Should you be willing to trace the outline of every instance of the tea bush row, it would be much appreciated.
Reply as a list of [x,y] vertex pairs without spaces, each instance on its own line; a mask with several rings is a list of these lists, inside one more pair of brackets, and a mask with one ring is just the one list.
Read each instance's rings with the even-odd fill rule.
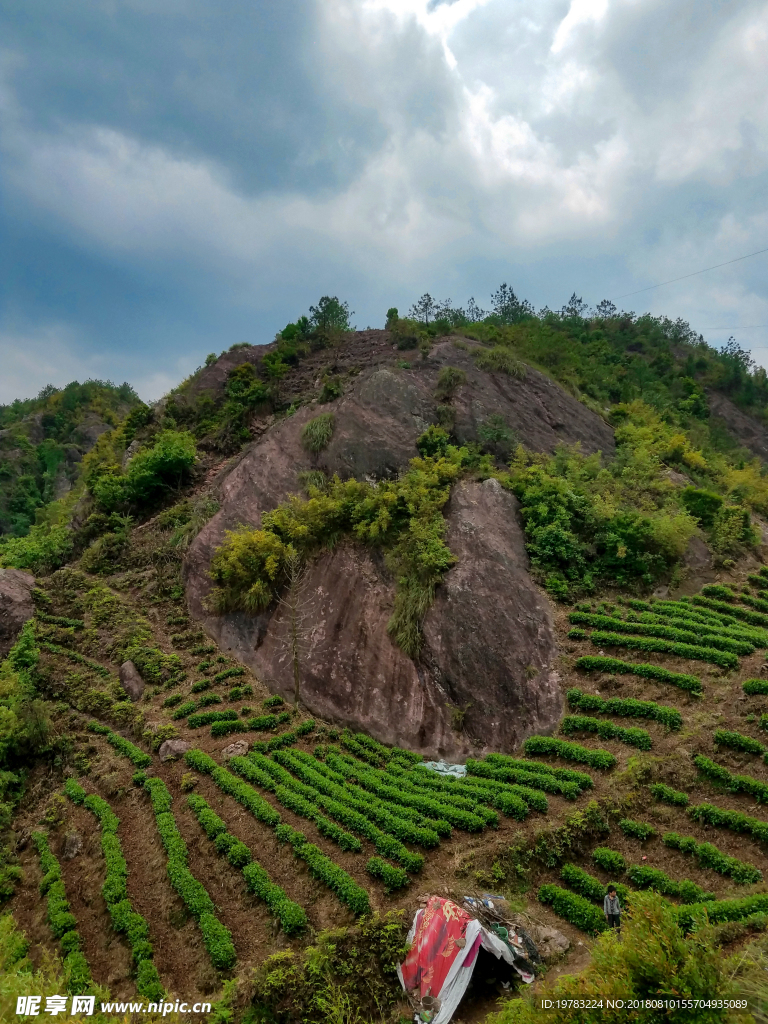
[[614,767],[616,763],[616,757],[608,751],[586,748],[577,744],[550,737],[538,736],[532,736],[525,741],[523,748],[526,755],[557,756],[567,760],[583,763],[595,768],[606,770]]
[[652,796],[657,800],[676,806],[687,806],[689,802],[688,795],[669,786],[663,783],[654,783],[649,788]]
[[518,784],[563,796],[568,799],[576,799],[581,791],[578,783],[558,779],[554,776],[547,773],[538,773],[492,762],[476,760],[469,758],[466,764],[468,776],[512,784]]
[[236,800],[258,819],[274,828],[279,842],[290,842],[296,856],[305,861],[314,875],[325,883],[336,893],[340,900],[357,914],[370,913],[370,906],[367,893],[344,871],[323,854],[318,848],[307,842],[303,834],[282,823],[279,813],[250,786],[241,779],[222,768],[208,755],[199,750],[189,750],[184,754],[186,763],[193,769],[209,775],[222,790]]
[[39,640],[38,645],[39,647],[55,654],[61,655],[73,662],[84,665],[99,675],[107,679],[111,678],[112,674],[109,669],[97,662],[84,656],[78,652],[69,649],[48,641]]
[[749,816],[741,812],[722,809],[707,803],[689,807],[688,813],[694,820],[717,827],[726,828],[739,833],[747,834],[763,842],[768,842],[768,823]]
[[626,868],[626,863],[624,858],[618,851],[614,851],[606,847],[596,847],[592,853],[592,858],[596,864],[608,873],[616,875],[625,873]]
[[693,762],[701,773],[724,784],[729,791],[746,793],[752,796],[759,802],[768,802],[768,785],[750,776],[738,775],[733,774],[726,768],[701,755],[696,755]]
[[618,646],[640,651],[672,654],[685,659],[705,661],[725,669],[738,668],[738,657],[734,654],[697,645],[650,638],[634,637],[610,632],[594,631],[589,638],[594,646]]
[[575,782],[583,790],[593,788],[594,784],[592,778],[589,774],[572,769],[552,766],[541,762],[519,758],[497,753],[490,753],[486,756],[485,761],[495,766],[505,766],[514,767],[538,774],[547,774],[563,781]]
[[[601,910],[608,886],[576,864],[567,863],[561,869],[560,878],[572,889],[580,895],[592,901],[599,903]],[[626,886],[620,883],[612,882],[616,890],[622,904],[626,903],[631,890]]]
[[526,817],[529,807],[547,814],[548,808],[548,800],[542,791],[526,786],[497,781],[493,779],[484,779],[478,776],[470,776],[453,780],[442,778],[425,768],[420,771],[411,771],[409,775],[412,781],[420,788],[426,788],[438,793],[457,794],[489,805],[516,819],[521,820]]
[[567,715],[561,720],[560,731],[567,736],[579,732],[594,732],[602,739],[615,739],[627,745],[633,746],[642,750],[650,750],[652,745],[651,737],[647,731],[636,727],[625,728],[617,725],[610,721],[582,715]]
[[232,709],[228,709],[220,711],[204,711],[195,713],[190,715],[187,721],[188,727],[194,729],[217,722],[234,721],[238,719],[238,713]]
[[650,825],[630,819],[624,818],[619,820],[619,826],[624,834],[629,837],[636,838],[643,842],[656,835],[656,830]]
[[230,720],[217,721],[212,724],[211,731],[211,737],[217,738],[229,735],[233,733],[244,733],[250,731],[248,723],[239,720],[229,719]]
[[[671,626],[630,621],[597,615],[590,615],[576,612],[569,616],[571,622],[581,623],[612,632],[635,634],[646,637],[678,642],[698,648],[700,637],[697,633]],[[744,656],[754,653],[755,646],[747,641],[731,639],[716,635],[708,635],[707,642],[711,648]],[[640,650],[654,650],[657,648],[639,646]]]
[[280,922],[283,931],[288,935],[299,934],[305,930],[308,922],[304,909],[289,898],[283,889],[271,880],[267,872],[253,859],[249,849],[227,830],[226,824],[210,807],[203,797],[192,793],[187,799],[188,804],[209,839],[213,841],[218,853],[226,857],[233,866],[241,870],[250,892],[267,905]]
[[705,911],[710,923],[716,924],[728,921],[736,921],[743,920],[755,914],[768,911],[768,894],[763,893],[752,896],[740,898],[710,901],[679,908],[678,913],[678,922],[684,930],[692,929],[701,911]]
[[742,683],[742,688],[747,695],[761,695],[768,694],[768,679],[762,679],[757,678],[747,680]]
[[203,884],[194,877],[188,867],[188,850],[171,811],[171,797],[164,783],[159,778],[147,778],[144,785],[150,796],[160,837],[167,855],[167,873],[173,887],[197,922],[212,963],[218,969],[227,970],[235,966],[236,954],[230,931],[216,917],[215,906]]
[[656,720],[673,730],[679,730],[682,725],[682,716],[677,709],[658,704],[652,701],[638,700],[634,698],[605,698],[595,695],[587,694],[577,688],[570,688],[565,695],[571,707],[584,712],[594,712],[625,717],[638,717]]
[[694,596],[691,600],[697,606],[723,612],[732,617],[762,628],[768,628],[768,616],[737,606],[699,596]]
[[406,870],[390,865],[380,857],[371,857],[366,864],[366,870],[373,877],[381,880],[387,894],[405,887],[411,882]]
[[147,768],[151,763],[151,756],[123,737],[97,722],[93,721],[88,724],[88,729],[92,732],[103,735],[109,744],[130,760],[137,768]]
[[93,983],[85,956],[81,951],[81,940],[76,927],[77,923],[67,899],[59,861],[51,851],[45,833],[36,830],[32,834],[32,839],[39,854],[43,876],[39,888],[41,895],[47,896],[47,919],[53,936],[59,940],[64,957],[64,964],[69,991],[76,994],[82,993]]
[[630,674],[671,684],[695,694],[702,694],[702,683],[697,677],[672,671],[657,665],[627,662],[613,657],[592,655],[579,657],[574,664],[577,669],[586,672],[599,671],[615,674]]
[[124,934],[130,947],[137,974],[136,982],[138,993],[148,1000],[158,1002],[163,998],[164,990],[156,966],[152,961],[153,948],[149,938],[149,926],[145,918],[134,910],[128,896],[126,883],[128,871],[117,832],[119,820],[105,800],[95,794],[87,795],[83,788],[71,778],[65,783],[64,792],[74,803],[85,806],[101,823],[101,844],[106,867],[106,878],[101,890],[115,931]]
[[701,867],[709,868],[723,875],[730,877],[738,884],[753,884],[762,880],[762,872],[754,866],[729,855],[722,853],[714,844],[698,842],[694,837],[686,837],[674,832],[667,832],[662,837],[662,842],[667,846],[693,856],[697,858]]
[[606,929],[607,925],[602,911],[587,899],[553,884],[545,884],[540,887],[537,894],[539,901],[551,906],[555,913],[589,935],[595,936]]
[[707,899],[714,898],[713,894],[704,892],[701,887],[689,880],[685,879],[679,881],[671,878],[664,872],[659,869],[644,865],[633,864],[627,867],[626,874],[637,888],[644,889],[653,889],[661,894],[677,897],[687,904],[701,902]]
[[765,748],[760,742],[752,738],[737,732],[719,729],[713,733],[713,739],[715,744],[725,746],[748,753],[762,755],[765,753]]

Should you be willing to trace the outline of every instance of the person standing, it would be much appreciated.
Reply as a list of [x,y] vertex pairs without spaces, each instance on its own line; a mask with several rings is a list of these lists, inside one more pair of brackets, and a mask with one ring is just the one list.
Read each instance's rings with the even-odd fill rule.
[[621,906],[617,895],[615,886],[610,885],[604,898],[604,914],[609,927],[615,929],[618,936],[621,934]]

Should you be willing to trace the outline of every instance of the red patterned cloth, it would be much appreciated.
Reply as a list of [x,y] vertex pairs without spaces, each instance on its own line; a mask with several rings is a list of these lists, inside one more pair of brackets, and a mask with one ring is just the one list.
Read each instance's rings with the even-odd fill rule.
[[404,988],[410,992],[417,992],[420,998],[427,996],[439,996],[445,979],[458,955],[465,948],[467,926],[474,919],[452,901],[433,896],[429,900],[418,924],[411,948],[401,967]]

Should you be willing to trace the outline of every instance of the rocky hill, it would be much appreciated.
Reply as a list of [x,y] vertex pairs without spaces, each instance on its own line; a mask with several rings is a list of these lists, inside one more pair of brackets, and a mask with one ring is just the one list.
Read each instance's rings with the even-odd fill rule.
[[[399,1021],[411,1016],[393,973],[421,893],[503,892],[512,918],[535,936],[546,956],[535,993],[606,995],[619,975],[637,996],[678,991],[759,998],[766,918],[765,728],[768,579],[763,542],[768,490],[763,464],[765,380],[740,351],[712,352],[678,323],[576,311],[479,323],[419,324],[390,312],[387,329],[350,332],[289,324],[273,343],[222,352],[153,408],[117,396],[98,436],[84,445],[66,496],[39,489],[35,524],[0,543],[0,827],[0,894],[31,946],[0,916],[0,964],[11,981],[0,997],[12,1001],[48,952],[60,958],[38,984],[154,1002],[162,994],[216,1003],[217,1019],[282,1024]],[[540,1020],[519,994],[499,1009],[497,981],[480,974],[455,1020]],[[602,894],[613,880],[628,910],[623,948],[603,937]],[[94,404],[45,427],[64,448],[89,424]],[[468,766],[463,781],[444,781],[420,765],[436,756]],[[660,980],[650,980],[630,957],[654,944]],[[5,414],[17,439],[42,411],[29,407]]]

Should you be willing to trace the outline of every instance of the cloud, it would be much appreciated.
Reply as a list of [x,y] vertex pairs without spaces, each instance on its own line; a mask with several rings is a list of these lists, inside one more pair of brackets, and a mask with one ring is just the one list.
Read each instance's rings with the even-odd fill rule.
[[[690,0],[671,6],[652,0],[562,0],[510,4],[507,0],[323,0],[259,6],[238,1],[221,13],[195,0],[135,0],[122,6],[29,2],[10,11],[0,64],[1,172],[6,201],[0,228],[12,244],[1,280],[5,345],[51,342],[51,367],[61,373],[130,374],[152,393],[195,367],[207,352],[241,340],[264,341],[325,293],[349,299],[361,324],[379,324],[392,303],[406,308],[425,289],[463,301],[472,293],[482,302],[503,278],[540,305],[559,306],[574,289],[593,302],[760,248],[766,233],[763,197],[768,177],[768,97],[754,85],[766,76],[768,19],[764,4],[742,0],[713,12]],[[747,263],[636,298],[638,306],[703,324],[767,322],[765,275]]]

